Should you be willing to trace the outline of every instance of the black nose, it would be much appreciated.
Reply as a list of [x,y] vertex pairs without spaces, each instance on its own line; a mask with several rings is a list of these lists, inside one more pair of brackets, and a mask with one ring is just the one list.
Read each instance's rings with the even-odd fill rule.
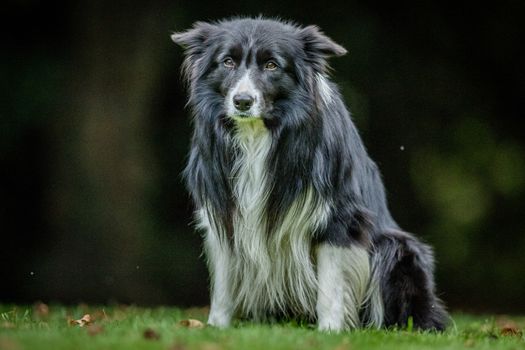
[[250,109],[253,104],[254,100],[255,99],[251,96],[247,94],[238,94],[233,97],[234,107],[240,111],[246,111]]

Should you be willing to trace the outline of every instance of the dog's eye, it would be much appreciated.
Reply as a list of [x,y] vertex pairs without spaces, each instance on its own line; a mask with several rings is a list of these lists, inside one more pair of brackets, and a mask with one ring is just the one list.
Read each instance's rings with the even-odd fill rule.
[[225,67],[229,68],[233,68],[235,67],[235,63],[234,62],[231,58],[227,57],[229,58],[224,59],[223,63]]
[[265,64],[264,69],[267,70],[273,70],[277,69],[278,66],[277,65],[274,61],[269,61]]

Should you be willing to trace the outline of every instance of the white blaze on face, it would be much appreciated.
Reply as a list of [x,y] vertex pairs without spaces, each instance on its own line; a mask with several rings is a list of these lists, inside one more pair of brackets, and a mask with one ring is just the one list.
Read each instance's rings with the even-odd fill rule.
[[[228,93],[226,97],[226,108],[228,116],[232,116],[232,117],[241,115],[245,116],[244,119],[251,119],[249,117],[260,117],[261,113],[262,94],[256,87],[251,78],[251,70],[247,70],[241,78]],[[245,111],[239,111],[235,106],[233,101],[235,96],[245,94],[253,97],[254,101],[252,106],[249,110]]]

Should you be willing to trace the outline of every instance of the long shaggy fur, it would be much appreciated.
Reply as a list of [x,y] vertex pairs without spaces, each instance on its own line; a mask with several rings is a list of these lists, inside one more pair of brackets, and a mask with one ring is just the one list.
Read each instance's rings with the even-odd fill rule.
[[[227,326],[235,315],[256,320],[265,320],[283,317],[296,317],[318,322],[319,329],[336,331],[364,326],[405,325],[411,316],[416,326],[426,329],[444,329],[447,315],[441,302],[435,295],[433,277],[433,256],[430,248],[399,228],[388,211],[383,185],[378,169],[367,153],[336,86],[328,77],[327,57],[344,55],[347,51],[327,37],[315,26],[302,27],[286,22],[261,18],[240,18],[213,23],[198,22],[189,31],[173,34],[172,39],[185,48],[184,75],[189,87],[189,101],[194,117],[194,132],[185,178],[197,209],[197,220],[204,233],[205,249],[211,276],[211,307],[209,323],[218,326]],[[253,93],[256,115],[235,110],[232,99],[241,94]],[[265,66],[270,61],[278,67]]]

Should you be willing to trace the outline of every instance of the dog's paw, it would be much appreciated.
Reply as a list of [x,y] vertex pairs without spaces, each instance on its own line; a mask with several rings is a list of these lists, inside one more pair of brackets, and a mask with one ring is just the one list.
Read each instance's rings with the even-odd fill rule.
[[320,331],[333,333],[337,333],[342,331],[344,327],[341,323],[331,319],[322,319],[324,320],[319,320],[318,329]]
[[210,315],[207,322],[208,325],[213,326],[219,328],[225,328],[229,327],[231,322],[231,318],[223,314],[212,313],[214,314],[210,314]]

